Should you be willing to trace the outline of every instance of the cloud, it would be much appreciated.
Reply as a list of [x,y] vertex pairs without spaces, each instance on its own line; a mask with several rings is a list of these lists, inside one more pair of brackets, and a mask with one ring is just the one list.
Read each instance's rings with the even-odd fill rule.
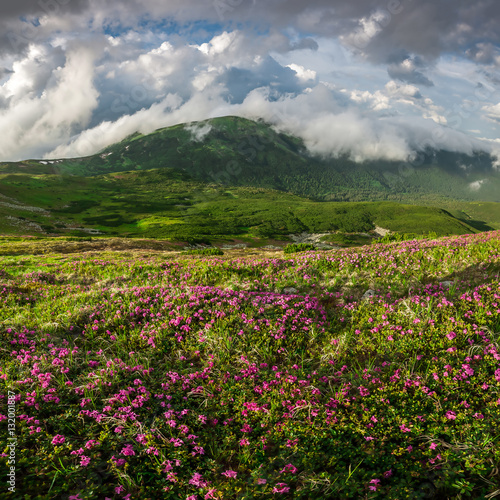
[[[362,110],[346,107],[343,96],[320,84],[313,89],[298,95],[289,95],[276,99],[272,99],[272,88],[263,88],[252,90],[241,104],[230,104],[219,94],[213,91],[197,93],[193,98],[184,102],[177,95],[169,95],[164,101],[130,115],[124,116],[114,122],[104,122],[93,129],[87,130],[66,145],[58,147],[45,157],[52,158],[80,156],[98,152],[108,145],[119,141],[136,131],[147,133],[164,126],[200,120],[217,116],[236,115],[254,119],[263,119],[281,131],[302,138],[311,153],[329,157],[347,155],[357,161],[380,159],[405,161],[414,156],[415,150],[424,150],[429,147],[472,154],[475,150],[491,150],[486,143],[422,118],[389,117],[378,118],[370,114],[364,114]],[[198,131],[199,124],[192,129]]]
[[197,142],[201,142],[210,132],[213,128],[210,123],[201,124],[195,123],[194,124],[188,125],[185,130],[189,131],[192,135],[192,139]]
[[482,107],[482,109],[485,113],[485,117],[489,120],[495,122],[500,123],[500,103],[496,103],[498,104],[490,104]]
[[487,182],[487,179],[484,179],[480,180],[470,183],[469,186],[470,189],[475,192],[479,191],[484,183]]
[[406,57],[402,62],[390,64],[388,68],[388,73],[391,78],[412,84],[421,85],[430,87],[435,84],[425,76],[418,68],[421,68],[425,65],[417,58]]
[[313,70],[311,70],[307,69],[300,65],[293,63],[289,65],[286,66],[291,69],[297,74],[297,78],[302,81],[306,82],[308,81],[312,81],[316,80],[317,77],[317,73]]
[[[45,148],[51,147],[67,139],[68,135],[79,131],[89,124],[93,111],[98,105],[98,93],[93,84],[95,52],[91,47],[81,47],[68,51],[64,65],[57,67],[47,79],[44,64],[30,65],[34,58],[41,57],[43,62],[48,56],[38,53],[30,53],[20,66],[26,75],[24,79],[20,78],[17,71],[1,89],[8,102],[8,108],[0,114],[0,134],[2,138],[0,155],[5,158],[18,157],[22,153],[24,158],[34,155],[38,152],[41,144]],[[40,79],[44,81],[44,88],[41,92],[37,85]]]

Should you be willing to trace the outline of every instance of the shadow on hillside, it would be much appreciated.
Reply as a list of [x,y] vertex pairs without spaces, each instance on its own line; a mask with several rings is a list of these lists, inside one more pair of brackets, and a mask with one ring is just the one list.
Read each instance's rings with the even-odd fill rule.
[[486,222],[477,220],[472,220],[458,219],[461,220],[470,226],[479,231],[484,232],[496,230],[493,227],[489,226]]
[[474,287],[479,286],[487,282],[488,280],[499,279],[500,273],[500,260],[499,262],[489,263],[480,263],[469,266],[462,270],[453,272],[447,275],[438,277],[430,277],[424,280],[423,283],[434,283],[453,282],[454,286],[458,286],[462,283],[469,284]]

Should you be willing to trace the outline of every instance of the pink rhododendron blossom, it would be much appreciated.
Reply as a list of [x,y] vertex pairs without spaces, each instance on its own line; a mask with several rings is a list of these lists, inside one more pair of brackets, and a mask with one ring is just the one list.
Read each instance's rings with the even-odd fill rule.
[[64,444],[65,440],[65,437],[61,435],[57,435],[52,439],[52,443],[53,445],[57,445]]
[[292,464],[290,463],[286,465],[285,466],[280,472],[280,474],[287,473],[295,474],[297,471],[298,469]]
[[276,493],[280,494],[287,493],[290,491],[290,487],[285,483],[277,483],[275,487],[273,488],[272,493]]
[[121,454],[125,455],[126,456],[134,456],[135,454],[135,452],[132,445],[128,444],[121,450]]
[[190,484],[199,488],[203,488],[207,486],[208,482],[204,480],[202,475],[198,473],[194,473],[194,474],[190,480],[189,479],[189,484]]

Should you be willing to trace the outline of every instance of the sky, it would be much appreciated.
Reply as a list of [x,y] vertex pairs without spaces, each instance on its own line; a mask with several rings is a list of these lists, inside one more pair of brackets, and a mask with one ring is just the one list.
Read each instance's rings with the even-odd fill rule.
[[0,3],[0,161],[88,156],[138,131],[144,133],[175,124],[231,115],[266,120],[279,130],[301,137],[313,153],[334,157],[345,153],[360,161],[371,159],[410,160],[415,152],[429,147],[469,153],[479,150],[500,153],[500,2],[494,0],[197,0],[20,0]]

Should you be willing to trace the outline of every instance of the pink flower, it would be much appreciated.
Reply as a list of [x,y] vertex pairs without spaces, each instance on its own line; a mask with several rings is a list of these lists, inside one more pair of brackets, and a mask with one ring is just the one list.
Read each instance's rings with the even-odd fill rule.
[[380,484],[380,479],[372,479],[371,481],[370,479],[370,484],[369,489],[372,491],[377,491],[378,488]]
[[230,470],[228,470],[222,473],[222,475],[229,478],[236,478],[237,476],[237,472]]
[[132,445],[128,444],[130,445],[127,445],[122,449],[121,454],[125,455],[126,456],[134,456],[135,454],[135,452]]
[[196,500],[198,499],[197,495],[193,495],[186,497],[186,500]]
[[250,444],[249,440],[245,438],[244,438],[240,440],[239,445],[242,446],[246,446]]
[[449,340],[453,340],[456,336],[456,333],[452,331],[448,334],[446,336]]
[[116,487],[114,491],[115,491],[116,494],[120,494],[125,491],[125,488],[121,485],[120,485]]
[[142,444],[147,444],[147,435],[143,434],[138,434],[136,437],[136,441]]
[[126,462],[126,460],[124,459],[116,459],[115,456],[112,456],[111,459],[115,464],[118,468],[119,467],[123,466]]
[[436,449],[438,445],[435,443],[431,443],[429,448],[432,450],[435,450]]
[[178,438],[172,438],[171,437],[170,442],[173,443],[174,447],[181,447],[184,443],[184,441]]
[[189,484],[190,484],[199,488],[203,488],[207,486],[208,484],[209,483],[204,480],[202,475],[198,473],[194,473],[194,474],[190,480],[189,479]]
[[290,463],[286,465],[285,466],[280,472],[280,474],[286,473],[289,472],[293,474],[294,474],[297,472],[297,468],[292,464]]
[[77,495],[71,495],[69,498],[69,500],[82,500],[79,496],[79,494],[75,494]]
[[55,445],[63,444],[65,441],[65,437],[61,435],[56,435],[52,440],[52,444]]
[[285,483],[277,483],[275,487],[273,488],[272,492],[281,494],[283,493],[287,493],[290,491],[290,487]]
[[85,446],[87,449],[91,449],[92,447],[100,445],[100,442],[99,442],[95,440],[89,440],[85,445]]
[[84,455],[83,454],[80,458],[80,465],[83,467],[87,467],[91,460],[90,457],[88,457]]
[[259,478],[258,477],[257,484],[262,485],[267,483],[267,480],[263,478]]
[[451,411],[448,411],[446,414],[446,418],[448,418],[450,420],[454,420],[456,419],[456,415],[455,412]]
[[388,478],[392,476],[393,472],[392,473],[392,469],[389,470],[383,473],[384,478]]

